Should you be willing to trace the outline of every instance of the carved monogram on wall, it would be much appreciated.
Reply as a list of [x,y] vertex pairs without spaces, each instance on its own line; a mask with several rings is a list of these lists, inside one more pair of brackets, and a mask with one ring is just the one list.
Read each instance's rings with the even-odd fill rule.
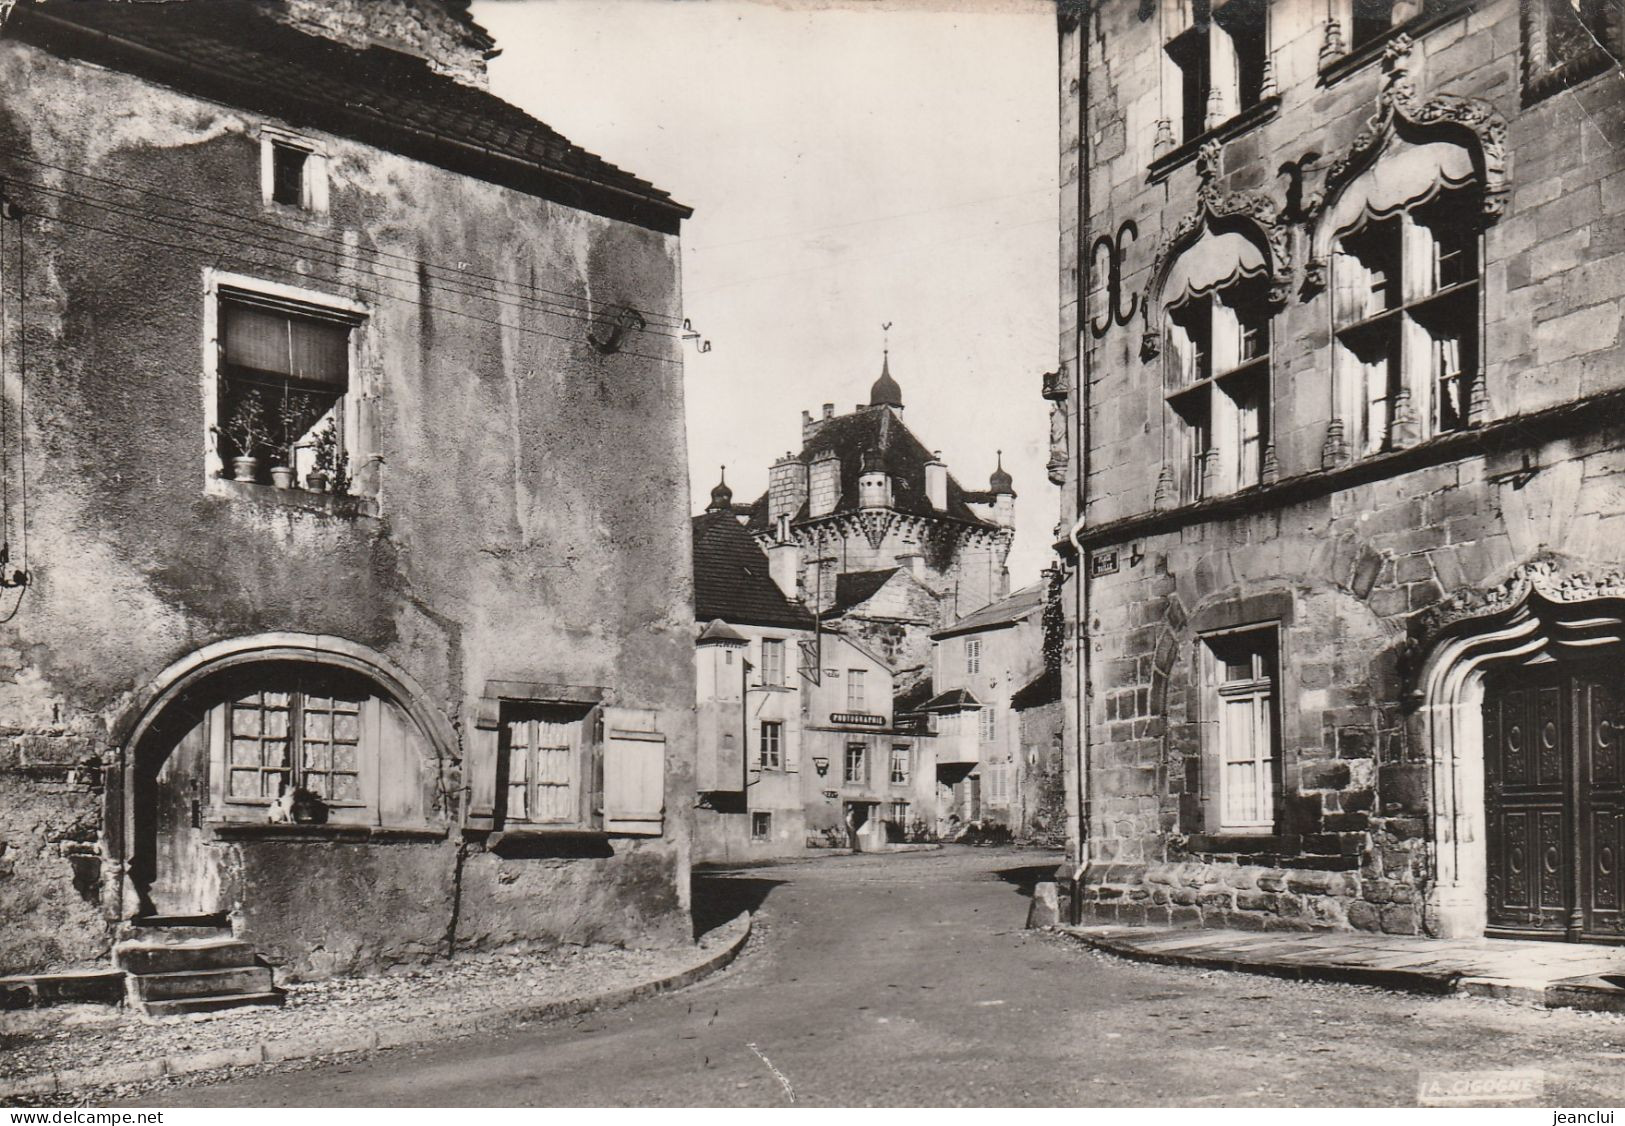
[[1125,239],[1134,240],[1138,235],[1137,224],[1131,219],[1126,219],[1118,228],[1114,236],[1102,235],[1097,237],[1091,249],[1091,269],[1098,265],[1103,250],[1106,256],[1106,304],[1104,316],[1091,319],[1090,326],[1095,340],[1104,337],[1114,325],[1122,328],[1133,321],[1139,301],[1139,294],[1130,294],[1130,303],[1126,310],[1121,308],[1123,265],[1126,254]]

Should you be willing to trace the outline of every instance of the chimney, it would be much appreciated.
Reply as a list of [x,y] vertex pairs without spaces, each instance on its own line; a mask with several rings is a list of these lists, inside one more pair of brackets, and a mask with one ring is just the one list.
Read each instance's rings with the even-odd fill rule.
[[794,454],[788,452],[771,466],[769,479],[768,522],[775,525],[782,514],[794,519],[807,498],[807,479],[806,468]]
[[925,555],[921,552],[910,552],[896,555],[896,560],[899,564],[907,567],[912,577],[923,583],[926,579],[925,566]]
[[769,562],[770,576],[786,597],[794,602],[802,600],[799,585],[800,561],[800,548],[792,539],[770,545],[767,550]]
[[822,407],[822,417],[826,420],[833,418],[834,414],[834,405],[831,401],[830,403],[824,403]]
[[940,512],[947,509],[947,468],[941,457],[941,451],[934,451],[932,459],[925,463],[925,486],[927,498],[932,507]]
[[809,411],[803,410],[801,414],[801,427],[803,446],[808,442],[817,428],[817,424]]
[[832,449],[825,449],[814,457],[809,472],[809,516],[814,517],[826,515],[834,511],[839,504],[841,488],[839,455]]

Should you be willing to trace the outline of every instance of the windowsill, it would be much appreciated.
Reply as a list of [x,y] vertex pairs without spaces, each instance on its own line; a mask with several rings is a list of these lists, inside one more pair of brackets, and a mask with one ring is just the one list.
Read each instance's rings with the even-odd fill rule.
[[1229,119],[1185,142],[1152,161],[1147,167],[1147,180],[1151,183],[1159,183],[1176,169],[1194,160],[1204,145],[1211,141],[1226,142],[1255,128],[1277,116],[1281,102],[1280,96],[1276,95],[1262,100],[1243,110]]
[[490,832],[485,839],[488,848],[495,848],[504,842],[518,843],[532,841],[573,839],[592,840],[606,840],[616,835],[605,830],[563,825],[557,826],[530,826],[519,828],[507,828]]
[[355,824],[312,824],[257,822],[215,821],[208,824],[217,839],[232,840],[327,841],[437,841],[447,839],[448,829],[427,826],[386,826]]
[[[1143,512],[1084,529],[1078,536],[1077,544],[1087,551],[1203,523],[1258,513],[1264,504],[1284,506],[1434,465],[1476,456],[1490,456],[1504,449],[1503,438],[1515,437],[1515,448],[1532,446],[1608,424],[1625,405],[1625,391],[1614,391],[1524,414],[1514,414],[1484,422],[1475,427],[1438,435],[1399,450],[1360,457],[1329,469],[1317,469],[1168,510]],[[1074,541],[1063,537],[1051,546],[1064,557],[1073,557]]]
[[782,684],[751,684],[746,687],[752,691],[762,691],[780,693],[790,693],[796,691],[793,687]]
[[1476,0],[1468,0],[1439,11],[1422,13],[1347,51],[1337,59],[1322,66],[1319,72],[1319,84],[1323,87],[1333,86],[1382,57],[1389,43],[1403,34],[1413,39],[1420,37],[1453,20],[1465,16],[1476,4]]
[[375,498],[346,494],[321,493],[299,488],[283,488],[221,477],[212,477],[207,480],[205,491],[207,495],[233,498],[248,503],[322,513],[344,518],[378,518],[379,504]]

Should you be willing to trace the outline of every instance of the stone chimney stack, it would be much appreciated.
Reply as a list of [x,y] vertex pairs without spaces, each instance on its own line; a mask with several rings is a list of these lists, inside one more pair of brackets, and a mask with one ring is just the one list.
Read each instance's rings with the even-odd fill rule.
[[768,522],[775,525],[782,514],[794,519],[807,499],[807,477],[806,466],[793,454],[788,452],[770,467],[768,505]]
[[834,511],[840,500],[841,480],[839,455],[832,449],[825,449],[814,457],[809,472],[809,516],[816,517],[826,515]]
[[802,594],[799,586],[800,576],[800,548],[794,539],[773,543],[767,550],[770,576],[786,597],[793,601],[802,601]]
[[945,511],[947,507],[947,468],[941,457],[941,451],[934,451],[932,459],[925,463],[925,486],[927,498],[934,510]]

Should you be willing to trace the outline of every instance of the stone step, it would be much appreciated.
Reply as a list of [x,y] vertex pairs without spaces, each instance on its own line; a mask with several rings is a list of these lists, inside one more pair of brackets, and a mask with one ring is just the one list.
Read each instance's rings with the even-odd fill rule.
[[230,919],[224,912],[205,915],[153,915],[136,917],[127,921],[119,928],[118,939],[122,941],[134,941],[148,944],[193,942],[232,937]]
[[193,970],[225,969],[251,966],[255,964],[253,947],[246,942],[230,938],[212,938],[208,940],[178,943],[125,941],[118,944],[114,951],[115,965],[133,974],[155,974]]
[[131,974],[127,980],[130,999],[148,1002],[233,994],[257,994],[273,991],[272,971],[266,967],[254,965],[243,967],[181,971],[145,974]]
[[198,996],[163,1000],[131,1000],[132,1007],[148,1016],[158,1017],[201,1012],[208,1012],[246,1006],[279,1006],[284,1003],[285,995],[282,991],[271,990],[264,992]]

